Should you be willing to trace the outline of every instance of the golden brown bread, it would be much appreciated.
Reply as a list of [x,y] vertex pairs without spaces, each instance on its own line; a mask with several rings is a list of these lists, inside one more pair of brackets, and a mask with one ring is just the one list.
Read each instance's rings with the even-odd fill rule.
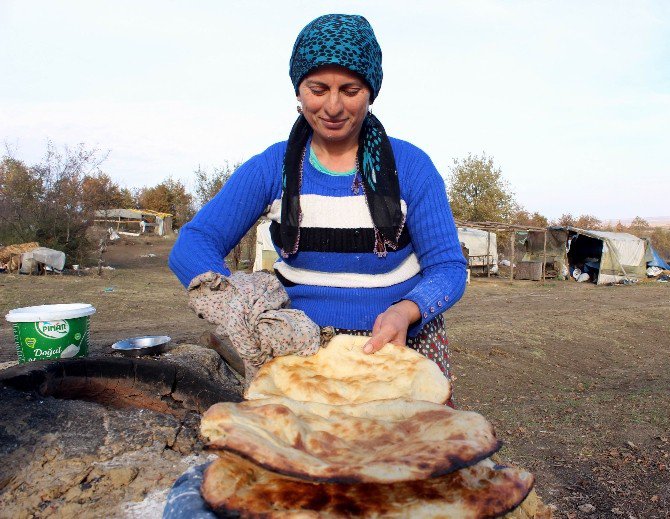
[[403,398],[441,403],[447,402],[451,393],[450,383],[435,363],[410,348],[389,343],[374,354],[366,354],[361,350],[369,338],[349,335],[337,335],[314,355],[306,357],[291,355],[275,358],[261,368],[245,393],[246,400],[280,396],[300,401],[333,404],[352,404],[382,399]]
[[204,414],[200,430],[211,448],[236,452],[264,467],[280,473],[314,481],[350,483],[355,482],[392,482],[423,479],[448,473],[473,464],[489,456],[500,447],[493,428],[482,416],[474,412],[458,411],[440,404],[402,399],[383,400],[359,404],[335,406],[317,403],[299,402],[284,397],[238,403],[220,403],[213,406]]
[[427,519],[432,518],[472,519],[498,516],[514,508],[522,502],[533,486],[533,475],[515,467],[502,467],[487,459],[472,466],[441,477],[426,480],[386,484],[366,483],[345,484],[308,482],[274,473],[230,453],[224,453],[206,469],[201,495],[218,514],[240,513],[242,517],[286,518],[309,517],[329,518],[342,517]]

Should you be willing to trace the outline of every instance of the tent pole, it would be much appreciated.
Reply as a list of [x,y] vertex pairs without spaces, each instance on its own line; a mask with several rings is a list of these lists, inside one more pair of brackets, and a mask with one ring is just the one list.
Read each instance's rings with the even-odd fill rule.
[[489,263],[490,251],[490,231],[487,231],[487,253],[486,257],[487,265],[486,264],[487,272],[487,278],[490,278],[490,267]]
[[[611,254],[616,260],[620,268],[623,273],[625,278],[628,278],[628,275],[619,258],[617,254],[612,254],[616,249],[614,248],[612,243],[609,242],[609,240],[603,240],[603,243],[607,245]],[[602,259],[603,255],[601,252],[601,257],[600,264],[602,269],[603,262]],[[600,275],[600,271],[599,269],[598,279],[596,283],[597,285]]]
[[511,283],[513,281],[514,271],[515,249],[515,239],[516,231],[512,231],[510,239],[511,243],[511,248],[510,269],[510,279]]
[[547,253],[546,255],[547,241],[547,233],[546,228],[544,232],[543,251],[543,255],[542,276],[542,280],[543,284],[545,281],[546,267]]

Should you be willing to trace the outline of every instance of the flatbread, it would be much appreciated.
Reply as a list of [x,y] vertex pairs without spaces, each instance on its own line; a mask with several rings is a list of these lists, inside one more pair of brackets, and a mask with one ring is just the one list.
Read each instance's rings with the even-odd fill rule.
[[346,335],[337,335],[314,355],[306,357],[291,355],[274,358],[261,368],[245,393],[245,398],[249,400],[280,396],[306,402],[317,402],[336,405],[361,403],[376,400],[403,398],[446,404],[451,394],[451,384],[435,363],[410,348],[389,343],[374,354],[365,354],[362,349],[369,337]]
[[218,514],[227,515],[239,514],[243,517],[318,517],[322,518],[341,517],[429,519],[434,518],[468,519],[496,517],[518,506],[530,491],[534,482],[532,474],[517,468],[500,466],[487,459],[467,468],[434,479],[388,484],[363,483],[347,484],[307,482],[274,473],[230,453],[223,453],[206,469],[201,490],[205,500]]
[[402,399],[377,401],[360,404],[333,406],[319,403],[299,402],[284,397],[235,403],[217,403],[205,413],[201,422],[201,433],[207,439],[211,448],[235,452],[273,471],[311,481],[348,483],[359,482],[391,482],[417,480],[445,474],[475,463],[497,451],[500,446],[490,423],[478,413],[455,410],[440,404]]

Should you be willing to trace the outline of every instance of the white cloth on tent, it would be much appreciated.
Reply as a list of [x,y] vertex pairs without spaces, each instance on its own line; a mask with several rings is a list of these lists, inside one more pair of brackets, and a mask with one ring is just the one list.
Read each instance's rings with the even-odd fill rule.
[[646,245],[645,241],[635,236],[625,233],[618,233],[602,231],[591,231],[590,234],[594,235],[606,240],[603,247],[603,254],[607,251],[610,245],[613,250],[612,251],[616,256],[621,265],[628,265],[637,266],[642,263],[645,255]]

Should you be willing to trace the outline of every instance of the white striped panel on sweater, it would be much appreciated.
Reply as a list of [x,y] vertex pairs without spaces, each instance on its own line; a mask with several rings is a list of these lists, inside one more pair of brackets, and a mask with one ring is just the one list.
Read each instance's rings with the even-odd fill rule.
[[344,288],[373,288],[386,287],[406,281],[421,271],[418,259],[413,252],[397,267],[393,270],[382,274],[369,274],[338,272],[334,273],[295,268],[280,260],[274,264],[274,269],[288,280],[296,284],[315,285]]
[[[364,196],[357,196],[335,197],[312,194],[304,194],[299,197],[303,218],[300,227],[325,228],[345,228],[349,229],[364,228],[372,228],[373,224],[367,204]],[[277,199],[272,203],[266,216],[273,221],[280,222],[281,218],[281,199]],[[407,212],[407,203],[401,199],[401,211],[405,216]]]

